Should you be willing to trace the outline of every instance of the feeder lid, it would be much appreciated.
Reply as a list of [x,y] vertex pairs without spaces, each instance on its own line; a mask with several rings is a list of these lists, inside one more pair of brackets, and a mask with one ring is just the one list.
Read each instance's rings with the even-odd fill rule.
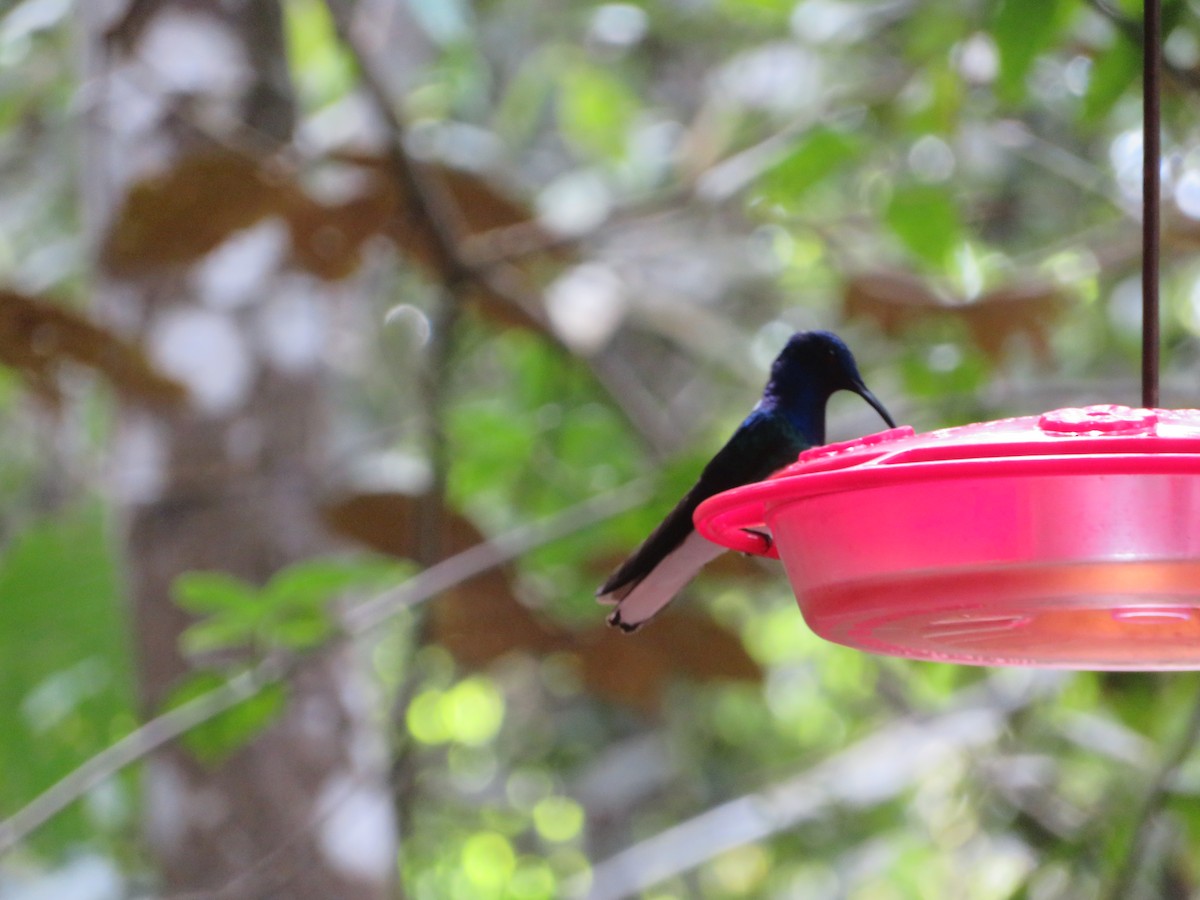
[[968,425],[922,434],[905,427],[803,452],[795,463],[765,480],[712,497],[696,511],[696,527],[707,538],[736,550],[782,558],[808,624],[821,636],[869,651],[926,659],[983,664],[1119,669],[1200,668],[1200,410],[1139,409],[1106,405]]

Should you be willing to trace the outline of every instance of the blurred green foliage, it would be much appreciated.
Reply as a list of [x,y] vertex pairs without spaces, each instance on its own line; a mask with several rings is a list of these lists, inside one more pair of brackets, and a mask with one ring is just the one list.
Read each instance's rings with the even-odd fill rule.
[[198,656],[220,650],[247,648],[261,653],[273,649],[300,651],[312,649],[330,640],[335,630],[331,603],[353,590],[378,589],[399,579],[403,568],[395,564],[372,560],[359,561],[316,558],[282,568],[261,589],[223,572],[188,572],[174,580],[173,591],[177,604],[202,619],[187,628],[180,641],[184,652]]
[[[556,296],[588,326],[618,311],[592,345],[470,314],[457,318],[437,411],[418,384],[439,302],[434,288],[396,262],[371,263],[372,294],[339,329],[332,440],[343,454],[330,478],[355,468],[428,477],[431,416],[448,448],[447,505],[494,536],[646,475],[654,485],[644,507],[526,554],[513,567],[514,596],[541,618],[581,629],[601,621],[590,595],[609,566],[653,527],[752,403],[769,359],[792,327],[837,326],[855,345],[868,382],[899,418],[922,429],[1085,402],[1134,402],[1138,322],[1127,301],[1137,262],[1138,52],[1122,33],[1140,26],[1140,2],[798,0],[537,4],[522,0],[396,2],[383,20],[424,38],[418,54],[392,53],[389,83],[423,153],[492,172],[548,220],[584,223],[561,255],[527,267],[538,287],[583,267],[587,290]],[[669,684],[663,713],[652,717],[587,693],[576,655],[514,652],[483,669],[458,662],[415,618],[402,618],[371,645],[404,797],[403,889],[412,898],[557,898],[590,886],[648,897],[1091,898],[1118,881],[1136,835],[1147,834],[1146,863],[1128,897],[1195,894],[1200,761],[1182,733],[1197,699],[1195,677],[1083,673],[1030,679],[1020,702],[1000,702],[1014,681],[983,670],[873,658],[822,642],[807,630],[777,568],[706,575],[686,600],[735,634],[764,672],[762,684]],[[124,590],[103,487],[108,394],[73,382],[65,408],[50,416],[0,373],[0,666],[0,798],[5,816],[133,728],[136,720]],[[63,2],[24,0],[0,12],[0,280],[87,304],[73,135],[80,85]],[[336,633],[327,602],[347,590],[399,579],[392,569],[315,560],[284,570],[262,588],[210,571],[177,582],[178,603],[197,616],[182,649],[219,660],[234,648],[312,650]],[[1165,258],[1166,405],[1193,406],[1200,377],[1196,203],[1187,190],[1200,173],[1194,73],[1200,60],[1200,24],[1192,4],[1167,4],[1166,191],[1174,238]],[[1047,359],[1019,335],[995,352],[935,309],[897,324],[879,311],[844,320],[846,281],[865,271],[916,276],[938,302],[964,307],[1007,285],[1046,281],[1069,298],[1066,314],[1034,329],[1051,351]],[[305,148],[355,145],[356,71],[318,0],[288,0],[288,60],[302,103]],[[125,775],[46,824],[22,853],[25,866],[52,870],[82,847],[114,857],[134,882],[139,874],[133,778]],[[185,738],[197,757],[215,763],[259,732],[288,701],[280,685],[210,721]],[[659,843],[663,876],[616,870],[619,854],[706,814],[706,849]],[[203,694],[239,673],[239,664],[206,668],[176,690],[169,707]],[[867,414],[838,413],[831,431],[859,433]],[[721,846],[722,829],[751,837]],[[1180,766],[1161,768],[1183,740]]]
[[[249,742],[264,728],[271,724],[282,711],[287,698],[286,684],[274,683],[265,686],[253,696],[212,717],[187,731],[180,740],[196,758],[206,763],[215,765]],[[198,671],[190,675],[169,694],[162,708],[163,712],[174,710],[190,702],[199,700],[222,688],[229,680],[245,673],[236,669],[230,672]]]
[[[129,627],[122,582],[113,550],[107,515],[100,503],[93,499],[27,522],[0,554],[0,649],[4,675],[0,682],[0,764],[0,802],[10,811],[33,798],[69,770],[125,733],[134,723]],[[89,799],[55,819],[37,836],[39,848],[65,848],[92,835],[110,838],[128,828],[132,811],[129,779],[97,790]]]

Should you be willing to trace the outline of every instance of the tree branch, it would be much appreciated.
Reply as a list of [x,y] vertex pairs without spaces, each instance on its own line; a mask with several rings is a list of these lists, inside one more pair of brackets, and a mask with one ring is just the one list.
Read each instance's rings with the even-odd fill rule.
[[[951,753],[976,749],[1001,737],[1007,717],[1037,699],[1056,692],[1065,682],[1064,672],[1003,672],[993,675],[985,684],[959,692],[952,709],[929,718],[907,717],[883,727],[811,769],[784,782],[717,806],[639,843],[592,867],[590,889],[582,879],[566,885],[567,896],[585,896],[590,900],[610,900],[635,895],[668,878],[682,874],[727,851],[817,818],[828,806],[867,806],[887,801]],[[853,775],[866,771],[872,772],[868,783]]]
[[190,730],[256,695],[259,691],[282,678],[287,669],[282,656],[273,655],[266,658],[252,669],[233,678],[224,684],[148,721],[114,744],[97,754],[49,788],[8,819],[0,822],[0,854],[7,852],[72,803],[116,773]]

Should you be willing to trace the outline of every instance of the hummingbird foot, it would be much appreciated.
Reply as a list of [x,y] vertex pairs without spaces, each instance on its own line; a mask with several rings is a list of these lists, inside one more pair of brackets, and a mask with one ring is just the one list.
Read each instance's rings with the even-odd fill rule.
[[746,556],[767,554],[771,549],[774,542],[771,534],[753,529],[742,529],[746,534],[751,535],[761,541],[762,547],[758,548],[752,553],[747,552],[742,555]]
[[619,629],[627,634],[633,633],[640,629],[644,622],[628,623],[622,620],[620,614],[620,609],[615,609],[606,619],[608,625]]

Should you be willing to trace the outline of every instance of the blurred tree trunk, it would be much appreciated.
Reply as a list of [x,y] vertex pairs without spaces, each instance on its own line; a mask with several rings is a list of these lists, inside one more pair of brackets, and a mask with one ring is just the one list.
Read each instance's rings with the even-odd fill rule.
[[[235,210],[244,192],[215,190],[197,175],[190,202],[201,211],[189,221],[154,218],[162,203],[143,208],[124,258],[146,265],[101,266],[97,308],[112,325],[143,340],[154,362],[191,388],[188,408],[152,413],[131,407],[121,409],[113,465],[125,526],[142,699],[150,715],[191,670],[177,643],[189,619],[169,598],[172,580],[187,569],[222,570],[260,584],[281,567],[329,548],[315,513],[326,426],[321,374],[328,298],[322,284],[294,266],[283,221],[269,216],[246,228]],[[145,791],[147,836],[162,871],[164,895],[369,899],[392,895],[397,835],[386,780],[386,754],[349,647],[322,653],[293,678],[286,712],[268,730],[223,762],[209,767],[176,745],[156,755],[146,766]],[[290,142],[295,113],[286,64],[279,0],[117,0],[78,5],[85,24],[87,141],[83,173],[91,235],[100,249],[132,192],[198,158],[237,158],[271,189],[262,164]],[[224,222],[239,222],[195,260],[163,251]]]

